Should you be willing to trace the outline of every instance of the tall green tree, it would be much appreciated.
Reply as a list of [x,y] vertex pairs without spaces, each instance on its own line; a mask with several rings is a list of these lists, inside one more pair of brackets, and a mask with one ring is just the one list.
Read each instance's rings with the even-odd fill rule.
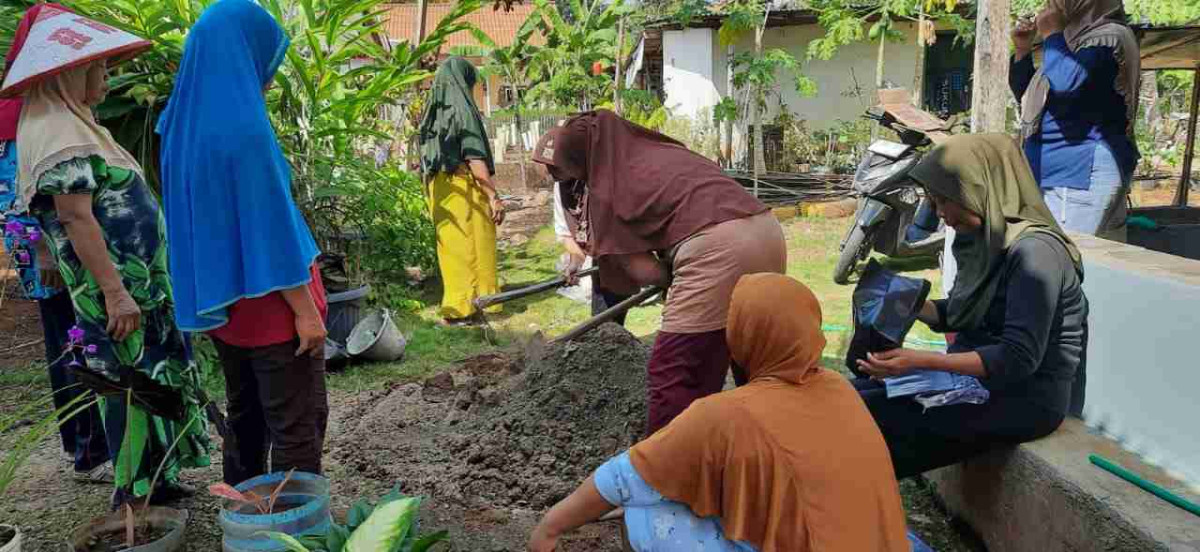
[[763,39],[771,11],[771,3],[760,0],[738,0],[724,5],[719,13],[724,17],[718,33],[719,42],[724,48],[733,45],[747,35],[752,35],[754,39],[754,51],[736,53],[731,59],[730,69],[733,73],[732,82],[735,88],[744,94],[745,101],[739,103],[745,108],[737,110],[738,102],[732,98],[725,98],[716,110],[715,117],[719,122],[728,122],[737,117],[749,120],[753,135],[753,169],[755,177],[766,170],[762,117],[768,106],[768,98],[779,93],[783,75],[789,74],[795,89],[801,96],[810,96],[816,93],[816,83],[802,74],[800,62],[788,51],[780,48],[764,49]]

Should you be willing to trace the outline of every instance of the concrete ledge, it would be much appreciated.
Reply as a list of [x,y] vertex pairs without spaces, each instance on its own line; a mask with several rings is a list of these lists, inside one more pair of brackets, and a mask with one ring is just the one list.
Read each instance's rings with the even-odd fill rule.
[[1121,449],[1116,443],[1087,429],[1082,423],[1071,418],[1051,437],[978,457],[963,464],[926,473],[949,510],[966,521],[981,535],[990,552],[1121,551],[1200,551],[1200,519],[1089,463],[1089,454],[1100,455],[1194,502],[1200,499],[1183,484]]

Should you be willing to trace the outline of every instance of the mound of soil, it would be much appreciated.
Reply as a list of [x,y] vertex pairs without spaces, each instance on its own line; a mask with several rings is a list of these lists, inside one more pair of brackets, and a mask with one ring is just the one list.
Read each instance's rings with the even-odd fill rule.
[[500,508],[545,508],[566,496],[601,463],[636,442],[643,430],[645,415],[645,369],[650,349],[620,326],[607,324],[573,343],[533,346],[514,359],[494,354],[472,359],[450,373],[444,373],[420,383],[400,387],[361,409],[361,417],[344,421],[352,430],[351,446],[338,447],[332,454],[357,472],[371,478],[399,482],[406,491],[477,506]]
[[645,424],[645,368],[650,350],[619,325],[612,324],[596,329],[580,341],[548,346],[525,357],[524,375],[498,405],[480,411],[459,424],[458,433],[447,441],[452,454],[466,462],[454,471],[466,493],[479,496],[498,506],[525,502],[534,507],[548,506],[570,493],[599,464],[636,442]]

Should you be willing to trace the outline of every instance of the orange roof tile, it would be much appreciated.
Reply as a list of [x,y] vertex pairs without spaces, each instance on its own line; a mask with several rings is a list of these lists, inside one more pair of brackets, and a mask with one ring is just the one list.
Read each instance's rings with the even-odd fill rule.
[[[535,9],[534,0],[526,0],[521,4],[514,3],[512,11],[505,12],[503,6],[493,11],[491,2],[485,2],[484,7],[478,11],[469,15],[465,19],[474,24],[490,37],[499,47],[506,47],[513,43],[520,27]],[[417,3],[389,4],[384,29],[393,41],[412,40],[416,33]],[[431,32],[436,26],[453,8],[453,4],[443,3],[428,3],[426,15],[426,33]],[[479,44],[470,33],[460,32],[450,36],[443,48],[443,52],[458,46],[475,46]],[[535,44],[544,44],[544,39],[540,33],[534,33],[530,41]]]

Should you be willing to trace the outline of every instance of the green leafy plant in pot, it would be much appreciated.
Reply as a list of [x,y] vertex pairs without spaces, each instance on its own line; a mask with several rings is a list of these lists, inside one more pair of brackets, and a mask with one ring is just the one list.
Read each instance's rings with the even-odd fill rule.
[[346,525],[332,524],[328,532],[322,535],[309,535],[294,537],[281,533],[268,533],[270,537],[282,543],[292,552],[428,552],[439,543],[449,543],[446,530],[421,536],[419,529],[419,514],[422,498],[403,495],[397,488],[382,498],[378,504],[372,506],[365,500],[359,500],[349,509]]

